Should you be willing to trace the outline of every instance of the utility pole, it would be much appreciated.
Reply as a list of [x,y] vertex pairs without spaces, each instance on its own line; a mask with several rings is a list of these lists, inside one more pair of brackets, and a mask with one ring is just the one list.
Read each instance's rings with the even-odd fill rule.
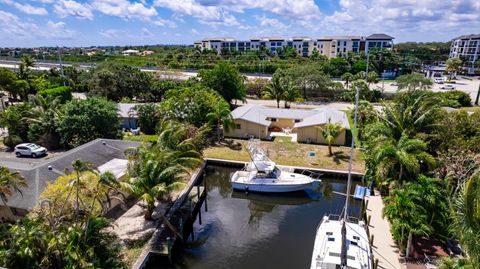
[[61,59],[60,49],[57,45],[57,52],[59,60],[60,67],[61,73],[62,78],[63,86],[66,86],[65,82],[64,73],[63,67]]

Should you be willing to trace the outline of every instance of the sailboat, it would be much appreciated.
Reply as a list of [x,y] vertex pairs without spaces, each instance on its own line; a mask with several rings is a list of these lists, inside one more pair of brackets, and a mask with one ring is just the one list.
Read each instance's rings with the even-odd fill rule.
[[[317,228],[310,269],[335,269],[339,268],[356,269],[373,269],[372,251],[367,232],[365,223],[348,215],[348,208],[350,195],[352,162],[354,150],[355,136],[352,134],[352,140],[349,163],[349,169],[345,205],[341,215],[332,215],[324,216]],[[355,134],[357,121],[359,92],[357,87],[353,134]]]
[[250,155],[251,161],[245,166],[244,170],[237,171],[232,175],[231,180],[232,188],[238,190],[256,192],[279,193],[300,191],[310,188],[314,188],[320,181],[319,179],[315,179],[308,175],[282,170],[276,166],[275,162],[269,159],[263,149],[259,147],[259,141],[253,139],[249,141],[247,148]]

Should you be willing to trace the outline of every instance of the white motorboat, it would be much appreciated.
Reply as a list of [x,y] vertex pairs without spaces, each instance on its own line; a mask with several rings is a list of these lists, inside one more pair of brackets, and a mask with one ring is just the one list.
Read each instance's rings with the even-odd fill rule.
[[[348,208],[350,195],[352,162],[355,143],[353,135],[350,154],[348,179],[347,184],[347,191],[345,195],[345,205],[341,216],[337,215],[324,216],[317,228],[311,263],[311,269],[335,269],[339,268],[346,269],[373,269],[372,251],[365,223],[354,218],[348,216]],[[359,91],[357,87],[356,104],[353,133],[356,133],[356,128],[358,109],[358,103]]]
[[256,141],[252,141],[247,148],[250,154],[251,160],[246,166],[244,170],[235,172],[231,178],[232,188],[238,190],[256,192],[267,192],[271,193],[292,192],[304,190],[308,188],[315,188],[320,181],[319,179],[315,179],[308,175],[296,173],[289,171],[279,169],[274,162],[270,160],[262,149],[255,145]]

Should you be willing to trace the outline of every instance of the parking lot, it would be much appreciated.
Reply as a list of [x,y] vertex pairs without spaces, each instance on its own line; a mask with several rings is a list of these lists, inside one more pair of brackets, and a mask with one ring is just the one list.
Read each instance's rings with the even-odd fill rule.
[[[475,100],[480,84],[480,77],[470,77],[466,79],[462,77],[458,77],[455,81],[456,83],[450,85],[454,85],[455,89],[468,93],[472,100],[472,104]],[[394,86],[389,82],[384,84],[384,91],[389,92],[393,92],[397,91],[398,86]],[[444,85],[450,84],[451,83],[440,84],[434,83],[431,91],[439,92],[448,91],[440,88]],[[378,82],[374,87],[382,88],[382,82]]]

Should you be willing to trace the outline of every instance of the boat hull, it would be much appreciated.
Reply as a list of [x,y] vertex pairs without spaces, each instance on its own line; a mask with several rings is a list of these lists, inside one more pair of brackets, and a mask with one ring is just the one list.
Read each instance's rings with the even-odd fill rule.
[[313,182],[298,184],[278,184],[248,183],[232,182],[232,189],[237,190],[253,192],[277,193],[293,192],[305,190],[307,188],[312,188]]

